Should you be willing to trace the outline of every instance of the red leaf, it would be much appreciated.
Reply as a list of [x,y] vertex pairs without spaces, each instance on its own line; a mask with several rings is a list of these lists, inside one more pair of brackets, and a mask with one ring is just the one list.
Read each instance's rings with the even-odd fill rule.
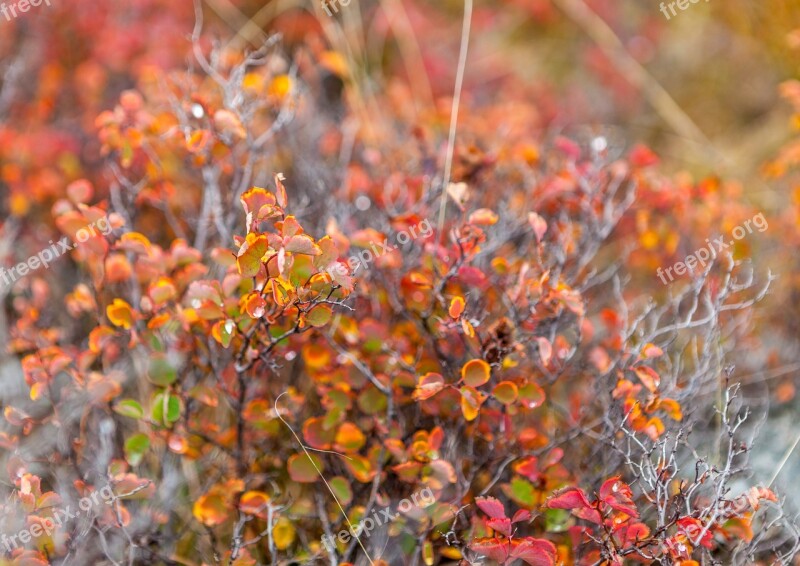
[[511,520],[507,518],[496,518],[488,520],[486,524],[492,529],[508,537],[511,535]]
[[593,508],[581,508],[577,509],[573,509],[572,512],[576,517],[592,522],[599,525],[603,523],[603,518],[597,510]]
[[514,465],[513,469],[516,473],[521,475],[534,482],[537,482],[541,476],[538,465],[538,460],[534,455],[523,459]]
[[496,537],[492,538],[487,538],[477,539],[469,545],[470,549],[477,553],[502,564],[506,563],[509,553],[509,546]]
[[575,487],[566,487],[556,492],[547,502],[547,507],[554,509],[568,509],[568,510],[584,508],[590,508],[591,506],[585,494],[582,489]]
[[532,566],[555,566],[556,562],[557,551],[555,545],[549,541],[543,539],[525,538],[526,539],[512,541],[512,549],[510,554],[510,558],[517,558],[522,560]]
[[543,459],[541,463],[541,467],[545,470],[555,465],[563,459],[564,453],[563,449],[557,447],[550,451]]
[[500,501],[493,497],[477,497],[475,501],[478,507],[491,518],[498,519],[506,518],[505,510],[503,505]]
[[488,284],[487,278],[481,270],[472,266],[463,266],[459,268],[458,275],[463,282],[468,285],[480,288],[485,288]]
[[629,156],[629,160],[634,167],[641,168],[647,167],[659,163],[659,157],[651,150],[647,147],[641,144],[639,144],[632,149]]
[[619,476],[615,476],[605,481],[601,487],[599,493],[600,498],[608,505],[614,509],[622,512],[632,517],[638,517],[638,513],[632,498],[633,494],[628,484],[620,480]]
[[628,526],[625,532],[625,540],[630,543],[637,541],[641,541],[647,539],[650,535],[650,529],[645,525],[641,523],[635,523]]

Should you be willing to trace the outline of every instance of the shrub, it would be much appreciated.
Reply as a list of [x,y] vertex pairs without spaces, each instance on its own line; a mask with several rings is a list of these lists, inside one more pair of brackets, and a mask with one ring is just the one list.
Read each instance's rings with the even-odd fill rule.
[[[221,563],[238,565],[286,562],[446,563],[487,559],[504,564],[745,563],[791,560],[800,539],[769,486],[744,485],[750,442],[742,400],[728,361],[734,344],[745,339],[750,310],[768,291],[771,276],[754,272],[735,249],[670,288],[657,285],[653,268],[679,253],[658,212],[690,208],[698,195],[725,220],[748,218],[753,211],[725,200],[736,187],[709,180],[676,183],[658,174],[656,155],[640,145],[618,159],[597,143],[528,137],[521,122],[506,136],[492,119],[498,107],[476,108],[455,154],[454,182],[444,187],[435,118],[398,132],[374,125],[390,150],[378,155],[367,134],[350,139],[330,107],[311,96],[314,85],[347,80],[346,70],[333,52],[282,55],[271,40],[255,53],[208,52],[197,43],[198,70],[182,73],[150,71],[94,122],[110,180],[75,179],[51,205],[59,236],[78,243],[69,254],[75,269],[54,263],[54,273],[24,278],[10,291],[11,351],[21,359],[25,393],[3,409],[8,428],[1,438],[10,479],[3,532],[40,531],[31,541],[7,546],[12,563]],[[82,511],[62,524],[54,508]],[[382,508],[393,520],[366,527]],[[104,221],[113,230],[85,232]],[[449,212],[438,226],[442,198]]]

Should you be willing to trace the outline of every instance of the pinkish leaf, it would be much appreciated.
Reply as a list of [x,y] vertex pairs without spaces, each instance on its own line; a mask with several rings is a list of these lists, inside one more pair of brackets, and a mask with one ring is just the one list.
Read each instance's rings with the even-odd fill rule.
[[538,242],[541,242],[544,235],[548,228],[547,222],[540,216],[534,212],[530,212],[528,215],[528,219],[529,223],[533,229],[535,235]]
[[292,253],[305,254],[313,256],[317,256],[322,254],[321,248],[314,243],[313,239],[306,235],[302,234],[292,236],[287,240],[284,246],[287,251]]
[[531,518],[531,512],[525,509],[519,509],[514,515],[512,519],[512,523],[515,523],[528,520]]
[[541,358],[543,365],[546,366],[548,365],[551,359],[552,355],[552,346],[549,340],[545,338],[541,337],[537,337],[536,340],[538,344],[539,354]]

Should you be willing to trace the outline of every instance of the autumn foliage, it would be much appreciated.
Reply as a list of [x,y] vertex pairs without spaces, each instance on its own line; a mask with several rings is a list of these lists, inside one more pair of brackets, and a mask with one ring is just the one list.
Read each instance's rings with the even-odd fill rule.
[[[187,2],[137,1],[141,12],[131,27],[111,1],[70,14],[61,6],[13,32],[34,37],[65,19],[36,60],[0,39],[0,53],[30,67],[37,85],[0,89],[0,201],[8,266],[104,218],[114,230],[93,235],[51,266],[0,289],[8,331],[2,432],[3,534],[10,535],[52,519],[57,510],[110,486],[114,500],[23,544],[0,547],[0,564],[428,564],[631,564],[790,563],[800,539],[775,490],[748,477],[749,413],[732,367],[761,337],[751,326],[753,312],[770,292],[772,275],[745,260],[766,244],[759,233],[667,288],[658,282],[654,270],[680,259],[710,236],[755,215],[736,181],[661,172],[659,155],[641,143],[619,151],[577,136],[548,134],[549,96],[529,97],[516,77],[488,100],[480,84],[468,85],[449,184],[444,178],[451,100],[435,79],[430,86],[436,104],[426,109],[391,61],[385,92],[365,97],[357,86],[362,69],[324,33],[324,26],[303,11],[282,16],[287,36],[266,38],[257,49],[218,42]],[[401,511],[393,522],[327,547],[320,541],[427,487],[436,502]],[[539,26],[563,24],[553,3],[504,2]],[[773,177],[788,176],[800,160],[792,142],[764,167]],[[772,226],[797,226],[797,205]],[[799,108],[798,85],[788,83],[782,92]],[[74,57],[58,55],[76,37]]]

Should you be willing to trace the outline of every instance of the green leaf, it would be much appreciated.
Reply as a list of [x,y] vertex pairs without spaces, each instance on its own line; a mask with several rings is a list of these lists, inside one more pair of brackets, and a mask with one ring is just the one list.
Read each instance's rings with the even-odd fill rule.
[[365,353],[373,354],[378,352],[382,349],[383,345],[383,340],[378,337],[374,338],[369,338],[361,345]]
[[333,477],[329,482],[331,487],[338,499],[343,505],[347,505],[352,501],[353,493],[349,483],[347,479],[341,476]]
[[148,377],[154,384],[165,387],[173,383],[177,378],[177,374],[176,370],[169,362],[164,354],[154,354],[151,358],[148,370]]
[[325,304],[321,304],[313,308],[306,316],[306,320],[312,327],[321,327],[327,324],[332,319],[332,310],[330,306]]
[[164,393],[158,393],[154,398],[151,413],[152,419],[159,424],[168,426],[180,419],[181,409],[181,404],[178,397]]
[[358,407],[367,415],[373,415],[385,412],[387,405],[386,396],[375,387],[370,384],[369,386],[365,388],[359,396],[357,400]]
[[535,507],[535,491],[533,485],[526,480],[516,477],[511,481],[510,490],[510,497],[522,507],[531,508]]
[[126,440],[124,448],[126,459],[132,467],[139,464],[150,446],[150,440],[148,436],[139,432]]
[[114,411],[123,416],[124,416],[136,419],[141,419],[144,414],[144,410],[139,402],[132,399],[125,399],[116,404],[114,408]]
[[[304,454],[296,454],[291,456],[288,461],[288,471],[292,480],[299,483],[316,483],[319,479],[319,475],[308,455]],[[323,472],[324,468],[322,461],[317,456],[312,454],[310,457],[314,462],[319,470]]]
[[570,511],[562,509],[546,509],[543,514],[545,519],[545,528],[547,532],[563,532],[568,529],[571,515]]

